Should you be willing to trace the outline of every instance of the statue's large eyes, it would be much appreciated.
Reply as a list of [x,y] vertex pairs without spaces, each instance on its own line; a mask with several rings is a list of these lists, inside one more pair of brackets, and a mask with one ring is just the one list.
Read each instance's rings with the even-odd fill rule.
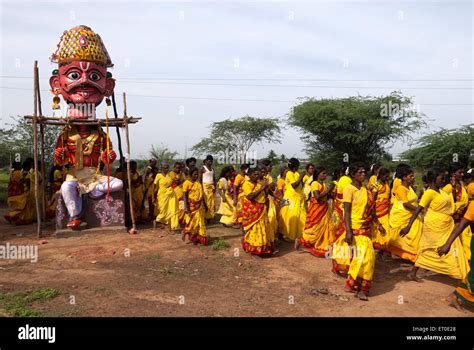
[[67,77],[72,80],[78,80],[80,77],[80,73],[78,72],[72,72],[68,74]]
[[89,76],[90,80],[93,81],[97,81],[101,79],[101,76],[97,73],[96,72],[92,72]]

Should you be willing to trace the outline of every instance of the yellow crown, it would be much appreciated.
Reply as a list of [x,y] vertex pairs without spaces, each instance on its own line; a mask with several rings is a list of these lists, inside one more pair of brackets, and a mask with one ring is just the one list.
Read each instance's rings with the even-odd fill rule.
[[59,64],[78,60],[94,62],[111,68],[113,64],[100,36],[92,31],[92,29],[84,25],[80,25],[64,32],[60,39],[56,50],[51,57],[51,61]]

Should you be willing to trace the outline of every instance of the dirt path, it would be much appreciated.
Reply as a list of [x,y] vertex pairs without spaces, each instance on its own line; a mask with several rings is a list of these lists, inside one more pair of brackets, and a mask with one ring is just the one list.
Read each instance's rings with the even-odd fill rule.
[[[64,316],[474,316],[471,312],[462,313],[447,305],[445,298],[458,283],[453,279],[425,272],[423,283],[409,282],[405,277],[411,266],[399,259],[387,262],[377,261],[375,276],[369,302],[363,302],[344,292],[344,281],[331,273],[331,261],[314,257],[307,253],[295,252],[290,243],[282,243],[279,256],[269,259],[254,258],[242,252],[240,231],[214,226],[208,229],[212,238],[221,237],[230,244],[230,248],[214,251],[211,246],[201,247],[183,243],[179,235],[149,228],[140,228],[139,235],[131,236],[124,232],[73,233],[54,235],[51,227],[46,231],[45,244],[38,245],[39,257],[37,264],[22,260],[0,260],[0,292],[9,294],[34,290],[44,287],[57,289],[61,294],[55,298],[33,303],[31,307],[47,315]],[[0,244],[37,244],[34,225],[19,227],[10,226],[2,218],[0,224]],[[313,292],[318,288],[327,288],[330,294],[324,295]]]

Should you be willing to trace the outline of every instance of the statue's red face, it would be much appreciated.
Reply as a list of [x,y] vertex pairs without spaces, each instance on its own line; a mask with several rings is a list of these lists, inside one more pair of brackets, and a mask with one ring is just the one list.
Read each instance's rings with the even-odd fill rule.
[[83,61],[73,61],[59,67],[59,76],[53,75],[50,79],[50,85],[54,94],[61,94],[66,102],[76,104],[92,104],[96,106],[101,103],[104,97],[110,97],[115,86],[115,80],[107,77],[106,67],[97,64],[93,62]]

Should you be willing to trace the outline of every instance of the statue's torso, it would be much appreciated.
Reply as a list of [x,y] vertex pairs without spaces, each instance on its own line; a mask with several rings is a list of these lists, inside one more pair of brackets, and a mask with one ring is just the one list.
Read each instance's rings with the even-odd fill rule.
[[100,162],[100,156],[105,147],[105,137],[103,137],[102,133],[98,128],[88,128],[90,129],[80,131],[73,127],[67,134],[66,142],[67,158],[69,165],[78,169],[81,169],[85,167],[97,167]]

